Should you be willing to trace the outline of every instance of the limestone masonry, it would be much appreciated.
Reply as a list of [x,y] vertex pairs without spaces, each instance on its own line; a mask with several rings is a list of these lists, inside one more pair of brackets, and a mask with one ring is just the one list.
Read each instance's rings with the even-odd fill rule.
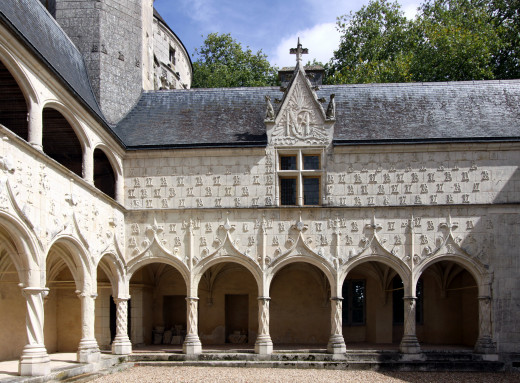
[[185,354],[198,354],[208,345],[249,345],[259,354],[271,354],[276,347],[326,347],[329,353],[344,354],[352,343],[358,348],[395,347],[410,360],[420,360],[423,349],[471,349],[485,360],[500,360],[513,365],[519,361],[520,249],[520,84],[519,80],[420,84],[322,85],[319,67],[306,72],[301,60],[306,50],[297,42],[294,69],[283,68],[284,88],[190,89],[193,66],[183,44],[153,7],[153,1],[93,0],[8,0],[0,3],[0,312],[0,360],[20,359],[20,375],[49,375],[51,353],[77,351],[79,362],[96,362],[102,349],[117,355],[132,354],[132,347],[155,344],[182,345]]

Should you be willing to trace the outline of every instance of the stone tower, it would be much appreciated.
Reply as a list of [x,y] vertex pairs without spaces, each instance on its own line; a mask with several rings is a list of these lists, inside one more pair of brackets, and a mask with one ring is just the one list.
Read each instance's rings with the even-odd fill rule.
[[143,45],[148,32],[151,28],[153,13],[153,0],[79,0],[75,1],[61,0],[53,0],[48,8],[53,9],[55,18],[84,56],[95,95],[105,116],[110,123],[114,124],[121,120],[135,103],[141,94],[143,81],[142,66],[147,59],[145,56],[148,51]]

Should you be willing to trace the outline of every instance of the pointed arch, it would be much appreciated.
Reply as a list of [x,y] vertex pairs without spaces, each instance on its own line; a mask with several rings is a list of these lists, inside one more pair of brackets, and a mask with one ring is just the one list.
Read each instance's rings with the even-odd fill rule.
[[122,172],[121,165],[110,149],[105,144],[101,143],[94,147],[93,153],[94,181],[94,185],[100,190],[114,199],[120,194],[118,189],[122,188]]

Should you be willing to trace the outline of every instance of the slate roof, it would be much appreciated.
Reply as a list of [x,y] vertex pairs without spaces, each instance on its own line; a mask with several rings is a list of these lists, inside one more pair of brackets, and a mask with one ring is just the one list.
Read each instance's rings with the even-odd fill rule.
[[59,25],[38,0],[0,0],[0,21],[16,33],[21,40],[26,42],[29,48],[48,65],[74,94],[107,126],[106,121],[98,105],[92,90],[83,58],[81,54]]
[[[446,142],[468,141],[501,141],[520,140],[520,80],[440,83],[385,84],[321,86],[316,95],[328,99],[331,92],[336,95],[336,119],[334,133],[334,144]],[[202,89],[145,92],[135,107],[114,129],[128,147],[141,148],[215,146],[266,146],[264,95],[270,95],[272,100],[283,96],[278,87],[262,88],[236,88]],[[272,103],[277,110],[280,105]]]
[[122,121],[115,127],[115,131],[129,148],[144,147],[152,148],[171,147],[231,146],[265,146],[267,142],[264,120],[265,114],[265,95],[270,95],[272,99],[281,98],[282,94],[278,88],[225,88],[178,90],[144,92],[136,105]]

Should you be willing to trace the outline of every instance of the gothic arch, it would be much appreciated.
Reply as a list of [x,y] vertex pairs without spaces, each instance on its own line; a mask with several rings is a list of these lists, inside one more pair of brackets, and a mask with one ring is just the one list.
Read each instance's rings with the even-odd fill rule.
[[[114,154],[110,149],[110,148],[103,143],[99,143],[93,148],[92,157],[93,155],[94,184],[97,188],[114,199],[117,199],[118,194],[121,194],[119,189],[123,188],[122,181],[122,172],[121,165]],[[113,174],[100,174],[100,171],[103,170],[103,161],[107,162],[110,168],[109,171]]]
[[6,68],[17,82],[25,98],[27,103],[31,101],[37,104],[39,103],[38,95],[28,77],[24,69],[22,68],[14,57],[2,43],[0,43],[0,61],[4,64]]
[[125,289],[124,283],[125,279],[125,268],[124,261],[116,254],[109,252],[102,255],[95,266],[95,268],[100,267],[109,279],[112,287],[112,296],[117,297],[120,290]]
[[135,258],[128,263],[127,268],[126,280],[129,282],[136,271],[145,266],[149,264],[156,263],[163,263],[171,266],[181,274],[186,285],[189,286],[190,274],[189,270],[184,263],[175,257],[153,256],[148,256],[144,257]]
[[46,109],[46,108],[55,110],[59,112],[67,121],[69,123],[80,143],[83,151],[92,146],[87,134],[81,126],[81,124],[77,118],[69,108],[61,102],[57,100],[45,100],[42,106],[42,110]]
[[420,264],[413,274],[413,283],[415,287],[419,279],[427,268],[438,262],[445,261],[450,261],[455,263],[467,270],[475,280],[478,286],[479,295],[486,296],[491,293],[488,289],[491,282],[490,277],[490,272],[485,270],[483,266],[477,261],[468,257],[463,256],[456,254],[437,254],[426,261]]

